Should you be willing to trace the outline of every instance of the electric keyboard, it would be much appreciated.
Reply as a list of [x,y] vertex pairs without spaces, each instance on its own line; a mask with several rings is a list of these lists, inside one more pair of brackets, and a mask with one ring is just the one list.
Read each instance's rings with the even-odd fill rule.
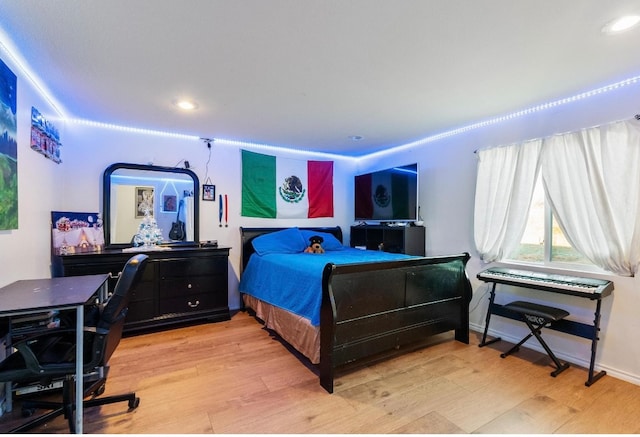
[[572,295],[592,299],[599,299],[610,295],[614,287],[612,281],[597,279],[554,274],[507,268],[492,267],[477,274],[477,278],[486,282],[492,282],[537,289],[546,291]]
[[597,346],[599,337],[602,299],[612,293],[614,286],[612,281],[531,271],[496,267],[492,267],[477,274],[477,278],[488,283],[493,283],[490,293],[483,336],[479,348],[500,341],[500,336],[488,341],[487,336],[491,315],[495,314],[504,317],[518,319],[522,316],[505,311],[504,305],[495,304],[496,284],[502,284],[528,288],[575,296],[589,299],[595,303],[594,322],[590,324],[572,320],[563,319],[551,324],[549,328],[591,340],[592,344],[588,378],[584,385],[590,386],[607,373],[605,371],[595,372],[595,362]]

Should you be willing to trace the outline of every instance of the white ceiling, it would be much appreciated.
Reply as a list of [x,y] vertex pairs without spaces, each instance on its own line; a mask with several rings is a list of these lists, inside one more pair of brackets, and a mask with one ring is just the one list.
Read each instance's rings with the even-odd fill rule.
[[[359,155],[403,144],[469,124],[589,90],[640,74],[640,28],[615,36],[604,36],[599,30],[608,21],[622,14],[640,14],[639,0],[132,0],[0,0],[0,25],[23,58],[70,117],[142,128],[350,155]],[[172,103],[183,96],[196,100],[200,106],[192,113],[181,112]],[[350,141],[351,134],[365,137],[359,142]]]

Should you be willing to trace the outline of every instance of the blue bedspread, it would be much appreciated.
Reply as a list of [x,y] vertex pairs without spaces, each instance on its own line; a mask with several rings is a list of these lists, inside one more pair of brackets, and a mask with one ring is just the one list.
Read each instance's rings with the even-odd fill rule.
[[342,250],[328,251],[323,254],[297,253],[293,254],[281,253],[261,255],[253,254],[243,272],[239,287],[241,292],[258,298],[268,303],[309,319],[313,326],[318,326],[320,322],[320,310],[322,294],[322,274],[325,265],[329,263],[340,265],[367,262],[386,261],[410,258],[413,256],[377,251],[367,251],[346,247]]

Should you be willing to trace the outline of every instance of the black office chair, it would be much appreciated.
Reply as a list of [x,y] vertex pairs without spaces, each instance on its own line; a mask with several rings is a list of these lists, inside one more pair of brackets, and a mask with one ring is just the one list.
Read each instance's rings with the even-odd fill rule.
[[[75,433],[75,362],[76,328],[55,328],[23,339],[12,345],[17,350],[0,363],[0,382],[10,382],[16,384],[36,384],[49,385],[51,381],[63,379],[62,392],[62,402],[25,401],[22,406],[23,415],[27,416],[38,408],[53,410],[9,432],[22,432],[32,429],[61,415],[68,420],[70,432]],[[93,323],[86,320],[84,334],[84,397],[83,408],[127,401],[129,410],[137,408],[140,400],[134,393],[98,398],[104,392],[108,371],[108,361],[120,341],[131,292],[140,280],[148,259],[147,255],[139,254],[130,258],[124,267],[113,292],[106,303],[97,308],[97,316]]]

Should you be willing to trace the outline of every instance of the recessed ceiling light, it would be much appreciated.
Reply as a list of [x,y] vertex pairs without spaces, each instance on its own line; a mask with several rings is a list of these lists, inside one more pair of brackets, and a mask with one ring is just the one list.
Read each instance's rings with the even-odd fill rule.
[[606,34],[615,34],[629,30],[636,26],[640,23],[640,15],[627,15],[613,20],[608,23],[602,28],[602,32]]
[[175,102],[176,106],[181,109],[187,111],[193,110],[197,108],[197,104],[195,102],[188,100],[179,100]]

